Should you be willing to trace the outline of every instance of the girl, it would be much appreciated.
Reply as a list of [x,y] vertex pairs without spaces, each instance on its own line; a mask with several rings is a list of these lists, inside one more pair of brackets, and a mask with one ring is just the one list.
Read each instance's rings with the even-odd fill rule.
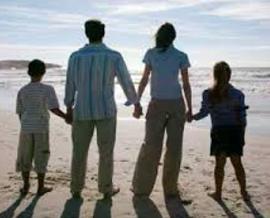
[[[189,82],[188,69],[190,66],[189,60],[187,55],[173,46],[173,42],[176,37],[176,31],[172,24],[166,22],[158,30],[156,36],[156,44],[155,48],[149,49],[146,53],[143,61],[145,65],[144,73],[139,85],[138,92],[138,97],[141,97],[151,75],[151,99],[146,116],[146,130],[144,142],[141,148],[135,170],[133,181],[133,191],[135,195],[141,195],[148,196],[151,194],[156,178],[162,150],[164,134],[166,130],[167,136],[166,146],[167,148],[164,159],[163,178],[163,185],[165,196],[178,196],[177,184],[182,154],[182,144],[184,125],[186,117],[186,109],[179,81],[179,71],[181,71],[183,86],[188,109],[188,117],[191,121],[191,90]],[[142,112],[140,107],[135,107],[134,116],[139,118]]]
[[211,134],[211,148],[210,155],[215,156],[216,162],[214,173],[215,177],[215,181],[216,191],[209,195],[217,200],[221,200],[222,194],[222,187],[224,175],[224,167],[226,162],[226,158],[229,157],[234,168],[236,176],[240,186],[243,199],[248,201],[248,195],[246,189],[246,178],[244,169],[241,161],[241,157],[243,154],[243,147],[245,143],[244,138],[246,123],[246,108],[244,100],[244,94],[229,83],[231,76],[231,70],[229,65],[225,62],[220,62],[215,64],[213,72],[214,82],[213,87],[204,91],[202,95],[202,103],[200,111],[192,117],[195,120],[199,120],[205,117],[210,113],[212,125]]

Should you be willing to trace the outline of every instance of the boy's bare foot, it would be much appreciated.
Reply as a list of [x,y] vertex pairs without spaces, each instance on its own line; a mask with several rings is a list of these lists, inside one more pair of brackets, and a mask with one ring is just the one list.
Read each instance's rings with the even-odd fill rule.
[[212,198],[216,201],[218,202],[222,201],[222,197],[221,194],[219,194],[215,192],[211,193],[208,193],[208,196]]
[[244,201],[249,201],[250,200],[250,196],[247,191],[241,191],[241,194]]
[[43,188],[39,188],[37,192],[37,195],[40,196],[41,196],[47,193],[52,191],[53,189],[54,188],[44,187]]

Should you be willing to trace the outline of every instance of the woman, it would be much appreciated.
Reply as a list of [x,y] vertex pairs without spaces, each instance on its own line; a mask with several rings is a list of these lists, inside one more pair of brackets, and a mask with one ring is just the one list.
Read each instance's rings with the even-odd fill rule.
[[[192,111],[191,104],[191,90],[189,82],[188,69],[190,65],[187,55],[174,47],[173,42],[176,37],[176,31],[172,24],[166,22],[158,30],[156,34],[156,44],[155,48],[149,49],[146,53],[143,61],[145,65],[144,73],[139,85],[138,92],[139,99],[142,95],[151,75],[151,99],[146,116],[146,130],[144,142],[141,148],[135,170],[133,181],[133,186],[132,190],[135,195],[141,195],[148,196],[151,194],[156,178],[160,159],[162,151],[163,139],[165,131],[167,135],[166,146],[167,149],[164,157],[163,180],[163,185],[165,196],[178,196],[177,182],[182,155],[182,147],[183,133],[186,116],[186,109],[179,81],[179,71],[181,71],[182,80],[186,103],[188,108],[187,116],[189,121],[191,120]],[[134,116],[139,118],[141,114],[141,108],[137,107],[134,112]]]

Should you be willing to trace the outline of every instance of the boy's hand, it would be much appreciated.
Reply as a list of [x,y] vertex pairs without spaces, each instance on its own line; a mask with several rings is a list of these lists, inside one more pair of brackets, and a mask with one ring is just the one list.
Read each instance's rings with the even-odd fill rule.
[[65,118],[66,123],[68,124],[72,124],[73,120],[73,110],[70,108],[68,108],[67,111]]
[[139,119],[142,114],[143,116],[142,108],[140,104],[135,104],[133,115],[133,117]]
[[73,119],[72,114],[66,114],[65,121],[67,124],[72,124]]

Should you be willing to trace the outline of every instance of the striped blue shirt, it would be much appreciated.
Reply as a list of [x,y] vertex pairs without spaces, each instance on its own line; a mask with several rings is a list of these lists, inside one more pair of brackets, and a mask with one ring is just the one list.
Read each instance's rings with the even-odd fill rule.
[[74,107],[73,114],[74,120],[96,120],[108,118],[116,116],[117,111],[114,96],[114,81],[116,76],[129,102],[133,103],[137,103],[137,96],[129,73],[125,63],[120,53],[109,48],[103,43],[98,44],[88,44],[72,54],[70,57],[68,65],[66,82],[65,97],[64,102],[67,107]]

